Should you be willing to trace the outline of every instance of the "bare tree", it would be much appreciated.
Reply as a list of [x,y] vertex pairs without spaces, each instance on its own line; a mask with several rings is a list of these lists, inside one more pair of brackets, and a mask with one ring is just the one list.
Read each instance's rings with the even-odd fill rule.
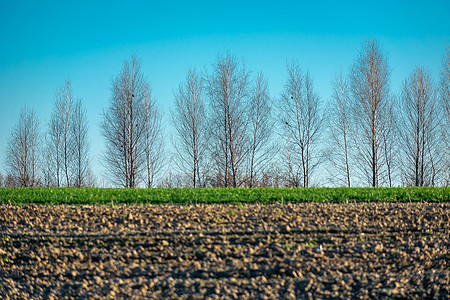
[[217,167],[217,173],[216,178],[219,184],[226,187],[231,186],[236,187],[242,184],[243,180],[243,166],[248,151],[247,142],[247,127],[248,121],[246,117],[246,100],[248,93],[248,75],[244,63],[240,63],[235,57],[227,53],[224,57],[219,56],[216,63],[213,65],[213,69],[206,80],[206,84],[209,96],[210,114],[209,126],[212,145],[211,148],[211,153]]
[[423,186],[426,185],[433,185],[436,171],[436,161],[435,152],[436,142],[439,132],[439,116],[437,98],[437,92],[432,81],[430,73],[421,67],[417,67],[412,73],[404,82],[401,97],[403,119],[402,120],[402,149],[404,161],[403,166],[404,178],[407,185]]
[[[42,185],[48,187],[57,186],[57,180],[59,177],[59,173],[56,172],[58,167],[54,158],[55,155],[57,155],[57,151],[51,147],[55,146],[52,142],[51,129],[47,134],[44,139],[44,146],[42,158],[43,159],[42,170]],[[60,144],[55,143],[57,147]]]
[[442,152],[445,156],[444,163],[444,184],[449,187],[450,183],[450,135],[447,128],[450,128],[450,47],[448,47],[442,61],[442,68],[440,76],[441,90],[441,94],[442,106],[444,111],[445,117],[443,123],[443,131],[443,138],[445,150]]
[[268,88],[268,83],[261,72],[257,76],[250,96],[249,111],[249,117],[250,125],[249,129],[250,137],[249,164],[249,187],[253,187],[257,181],[258,177],[264,173],[269,174],[265,171],[275,154],[276,148],[271,142],[273,129],[275,124],[271,115],[271,101]]
[[72,93],[71,83],[69,79],[67,79],[64,87],[62,87],[57,91],[55,105],[57,111],[58,119],[58,123],[60,127],[60,131],[62,135],[62,157],[63,169],[65,176],[66,186],[70,186],[71,184],[70,164],[72,160],[70,132],[71,128],[70,128],[72,113],[73,98]]
[[178,156],[176,161],[178,165],[190,179],[193,187],[202,186],[201,166],[204,158],[206,147],[206,116],[204,104],[204,95],[203,84],[201,78],[197,73],[195,69],[190,69],[187,73],[185,82],[179,86],[178,90],[175,94],[175,109],[172,113],[172,119],[178,138],[174,145]]
[[4,187],[4,182],[3,184],[4,180],[3,175],[0,171],[0,188],[3,187]]
[[314,92],[312,80],[308,72],[305,75],[297,62],[293,62],[287,66],[288,78],[282,93],[280,105],[281,119],[285,135],[288,140],[289,152],[294,153],[292,167],[297,167],[301,175],[302,181],[301,186],[308,187],[311,183],[311,178],[313,173],[320,161],[320,156],[317,149],[320,131],[323,121],[323,117],[320,113],[320,100],[318,95]]
[[394,102],[388,105],[386,113],[385,125],[385,129],[382,133],[382,154],[385,164],[385,171],[379,174],[383,181],[391,188],[394,184],[394,178],[397,173],[398,169],[398,164],[397,160],[398,156],[396,154],[398,151],[398,139],[399,139],[396,113],[395,112],[395,107]]
[[333,180],[337,179],[342,183],[351,188],[350,155],[350,130],[351,126],[350,107],[351,103],[350,96],[350,89],[348,81],[341,70],[335,77],[332,83],[332,101],[327,111],[327,120],[330,137],[329,161],[331,162],[332,168]]
[[[301,165],[295,162],[301,161],[298,158],[298,152],[293,151],[295,148],[295,143],[293,143],[290,133],[288,131],[287,137],[287,141],[286,145],[281,146],[286,150],[282,152],[280,156],[283,163],[280,164],[287,167],[287,177],[284,171],[281,171],[282,177],[287,178],[287,182],[282,184],[288,187],[301,187],[303,182],[303,178],[301,172]],[[286,121],[282,126],[291,126]],[[282,137],[285,138],[285,133],[282,133]]]
[[[49,124],[49,129],[47,141],[46,146],[46,150],[45,152],[49,155],[45,155],[44,159],[46,159],[46,175],[45,182],[50,185],[52,181],[53,181],[57,187],[61,186],[62,157],[61,152],[63,148],[62,143],[62,129],[60,125],[58,114],[55,109],[52,113],[51,118]],[[55,179],[53,180],[51,178],[53,172]]]
[[39,121],[34,111],[29,109],[26,106],[21,110],[18,122],[13,128],[7,148],[6,157],[6,163],[9,175],[7,178],[8,183],[22,187],[33,187],[39,185],[38,170],[39,142]]
[[[106,167],[113,184],[131,188],[137,187],[144,180],[149,187],[153,184],[154,175],[158,168],[156,158],[161,159],[161,146],[156,139],[161,137],[160,117],[157,111],[155,103],[151,99],[151,93],[148,81],[141,71],[141,63],[137,56],[132,56],[131,61],[125,61],[121,74],[112,80],[112,94],[110,106],[103,114],[104,119],[101,125],[102,133],[106,142],[106,151],[104,157]],[[156,150],[157,156],[153,156]]]
[[89,186],[90,161],[89,154],[88,127],[86,116],[86,111],[83,106],[81,100],[77,100],[73,106],[70,126],[71,126],[72,152],[73,158],[73,185],[77,187]]
[[261,187],[281,187],[286,180],[284,175],[283,177],[283,167],[281,163],[275,159],[273,159],[268,168],[264,169],[262,173],[261,183]]
[[354,121],[353,131],[356,148],[359,153],[359,166],[364,176],[368,181],[370,185],[375,187],[379,185],[380,174],[385,166],[385,158],[383,155],[383,139],[384,135],[388,129],[387,120],[391,105],[389,91],[389,71],[386,58],[375,40],[367,40],[353,65],[350,80],[350,85],[353,98],[352,108]]
[[149,88],[147,95],[144,100],[144,108],[143,112],[144,130],[143,146],[145,159],[146,171],[146,175],[144,181],[147,187],[150,188],[154,186],[156,177],[162,168],[163,158],[163,137],[161,117],[156,103],[151,96],[151,91]]
[[18,180],[13,175],[9,174],[8,174],[5,179],[4,182],[4,186],[8,188],[19,187],[21,186],[18,184]]
[[72,116],[73,97],[71,83],[69,79],[67,79],[64,86],[61,87],[56,90],[55,95],[54,109],[51,116],[50,125],[49,140],[50,146],[48,147],[52,154],[52,159],[54,166],[57,186],[62,186],[61,177],[64,177],[65,186],[71,186],[71,170],[73,161],[72,134],[71,122]]
[[441,89],[442,97],[444,104],[447,121],[449,121],[450,117],[450,47],[448,47],[444,56],[442,60],[441,81]]

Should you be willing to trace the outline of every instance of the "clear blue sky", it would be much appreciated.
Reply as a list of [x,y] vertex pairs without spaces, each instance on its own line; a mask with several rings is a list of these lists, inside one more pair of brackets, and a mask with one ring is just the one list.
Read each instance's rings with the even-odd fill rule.
[[54,100],[54,92],[69,77],[72,82],[74,95],[82,99],[88,112],[94,171],[100,173],[99,157],[103,149],[103,141],[99,131],[102,111],[109,105],[111,79],[120,72],[123,61],[135,53],[141,58],[144,71],[151,83],[155,95],[168,121],[173,100],[173,91],[184,78],[187,68],[193,66],[202,71],[213,63],[218,54],[227,51],[246,60],[248,68],[254,73],[262,70],[269,81],[271,95],[276,98],[280,95],[286,75],[285,66],[287,61],[297,59],[305,70],[310,70],[316,89],[324,101],[329,100],[331,79],[340,68],[348,69],[365,39],[376,38],[387,53],[392,73],[392,92],[397,93],[401,83],[416,65],[422,65],[429,69],[437,81],[441,59],[445,48],[450,45],[450,1],[251,1],[141,1],[12,1],[0,0],[0,172],[5,173],[5,150],[10,131],[18,117],[20,108],[26,105],[35,109],[45,130]]

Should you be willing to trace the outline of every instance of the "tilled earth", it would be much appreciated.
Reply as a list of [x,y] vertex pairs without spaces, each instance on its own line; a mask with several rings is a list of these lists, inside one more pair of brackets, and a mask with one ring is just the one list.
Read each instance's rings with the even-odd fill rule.
[[382,203],[338,204],[305,203],[301,204],[244,205],[202,205],[180,206],[173,205],[99,206],[40,206],[34,205],[16,206],[0,205],[0,299],[70,299],[74,298],[115,299],[119,298],[182,299],[293,299],[316,298],[450,298],[450,226],[449,221],[450,203]]

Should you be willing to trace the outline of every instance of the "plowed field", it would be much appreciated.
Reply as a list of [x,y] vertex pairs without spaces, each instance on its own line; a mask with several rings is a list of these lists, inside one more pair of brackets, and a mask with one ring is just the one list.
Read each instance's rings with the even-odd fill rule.
[[365,203],[343,204],[303,203],[305,204],[199,205],[182,206],[172,205],[76,206],[0,205],[0,299],[69,299],[73,298],[116,299],[124,298],[177,299],[293,299],[318,298],[450,298],[450,203]]

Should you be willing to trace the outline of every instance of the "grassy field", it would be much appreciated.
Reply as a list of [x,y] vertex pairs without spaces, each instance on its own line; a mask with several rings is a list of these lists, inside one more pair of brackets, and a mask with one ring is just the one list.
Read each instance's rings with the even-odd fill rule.
[[232,204],[241,203],[277,203],[322,202],[344,203],[351,202],[450,202],[450,188],[446,187],[435,188],[425,187],[418,188],[414,187],[407,188],[275,188],[239,188],[235,189],[229,188],[208,188],[196,189],[180,188],[166,189],[129,189],[71,188],[0,188],[0,204],[9,204],[20,205],[30,203],[50,205],[65,204],[73,205],[82,204],[105,204],[109,205],[122,204],[179,204],[212,203],[228,203]]

